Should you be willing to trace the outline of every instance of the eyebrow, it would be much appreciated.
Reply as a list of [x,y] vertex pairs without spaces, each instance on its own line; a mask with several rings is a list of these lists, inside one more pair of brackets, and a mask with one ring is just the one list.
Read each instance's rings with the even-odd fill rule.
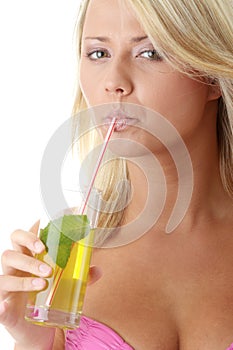
[[[110,39],[107,37],[103,37],[101,36],[93,37],[88,36],[83,39],[85,40],[97,40],[103,42],[110,42]],[[149,36],[141,36],[137,37],[134,37],[129,40],[129,41],[133,43],[137,43],[142,41],[149,38],[147,37]]]

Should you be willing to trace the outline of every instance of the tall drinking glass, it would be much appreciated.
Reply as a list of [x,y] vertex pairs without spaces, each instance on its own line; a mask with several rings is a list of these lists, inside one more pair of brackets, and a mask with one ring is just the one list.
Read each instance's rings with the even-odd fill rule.
[[37,259],[50,265],[53,270],[52,275],[47,280],[47,287],[42,291],[29,293],[28,304],[27,302],[25,318],[32,323],[40,325],[54,326],[62,328],[75,328],[79,326],[80,318],[82,311],[88,276],[94,238],[94,232],[97,225],[98,217],[100,209],[101,195],[99,191],[92,189],[84,209],[83,202],[86,197],[85,191],[77,191],[67,190],[63,191],[68,206],[61,209],[57,215],[53,219],[46,217],[46,221],[41,220],[39,235],[46,247],[46,251],[36,255]]

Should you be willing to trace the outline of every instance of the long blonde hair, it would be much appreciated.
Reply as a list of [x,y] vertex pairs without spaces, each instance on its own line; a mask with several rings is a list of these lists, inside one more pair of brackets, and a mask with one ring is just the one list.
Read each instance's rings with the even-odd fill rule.
[[[119,0],[130,6],[152,42],[156,37],[160,39],[156,44],[170,63],[177,69],[185,74],[189,74],[193,78],[198,75],[207,78],[210,82],[219,86],[222,94],[219,103],[217,122],[217,133],[218,139],[220,172],[223,185],[228,194],[233,198],[233,43],[233,2],[229,0],[147,0]],[[110,194],[118,181],[118,175],[121,180],[128,177],[127,169],[124,160],[117,160],[112,162],[108,172],[108,176],[104,175],[105,183],[105,191]],[[77,55],[79,59],[81,49],[81,42],[83,26],[88,5],[90,0],[82,0],[77,26]],[[85,100],[78,85],[73,111],[74,115],[86,107]],[[122,212],[115,221],[111,218],[111,225],[120,223]]]
[[198,0],[127,0],[135,12],[138,19],[153,42],[153,32],[159,37],[159,42],[160,48],[170,63],[178,70],[193,77],[200,76],[207,78],[209,82],[214,83],[220,87],[222,96],[219,100],[218,116],[217,121],[217,130],[219,153],[220,172],[223,185],[228,194],[233,198],[233,43],[233,1],[229,0],[208,0],[204,1]]

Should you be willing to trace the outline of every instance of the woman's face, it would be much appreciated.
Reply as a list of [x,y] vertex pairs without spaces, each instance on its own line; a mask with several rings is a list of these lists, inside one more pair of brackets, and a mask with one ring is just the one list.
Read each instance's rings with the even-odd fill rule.
[[85,20],[82,39],[80,70],[80,81],[82,92],[89,107],[116,102],[125,102],[135,104],[149,108],[157,112],[171,122],[182,136],[188,135],[201,127],[202,122],[206,115],[208,102],[210,101],[209,86],[193,79],[175,70],[158,54],[132,11],[123,1],[115,0],[90,0]]

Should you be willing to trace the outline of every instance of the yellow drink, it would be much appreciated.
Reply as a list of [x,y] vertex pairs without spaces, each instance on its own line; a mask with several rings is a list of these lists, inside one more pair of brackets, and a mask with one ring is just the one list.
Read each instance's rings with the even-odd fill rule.
[[[48,284],[46,289],[42,291],[29,293],[29,298],[27,306],[25,318],[29,321],[41,325],[57,326],[63,328],[75,328],[79,325],[80,317],[82,311],[88,276],[92,252],[92,248],[94,231],[93,228],[86,237],[72,244],[69,258],[64,268],[59,267],[50,256],[50,251],[37,255],[36,258],[50,265],[53,269],[53,275],[47,279]],[[54,245],[58,242],[55,242],[52,247],[54,256]],[[58,249],[56,251],[58,254]]]

